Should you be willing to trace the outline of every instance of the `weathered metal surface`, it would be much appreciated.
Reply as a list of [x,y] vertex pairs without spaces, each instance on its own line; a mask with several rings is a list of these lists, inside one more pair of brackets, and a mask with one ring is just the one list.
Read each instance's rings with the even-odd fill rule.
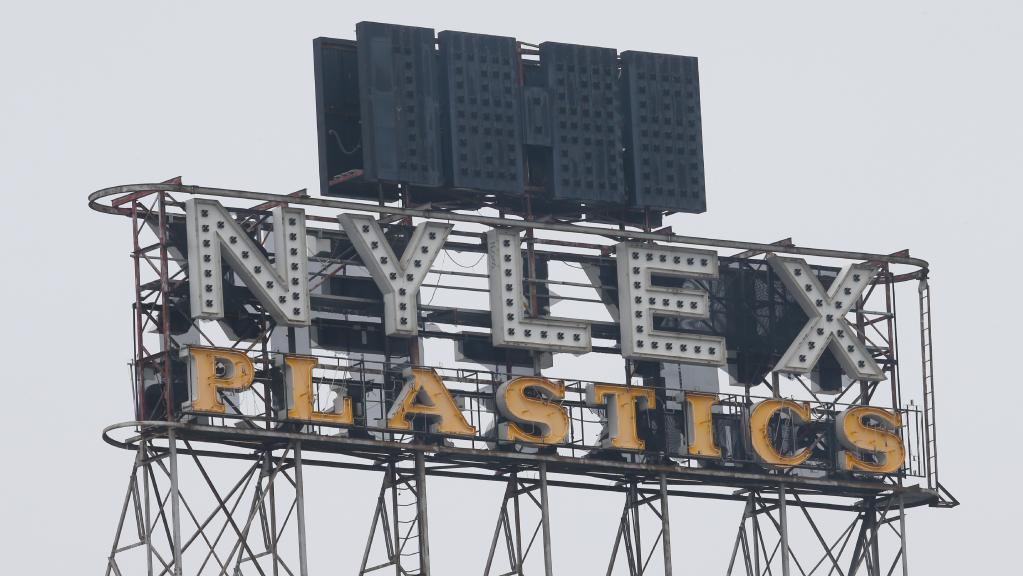
[[[224,427],[172,421],[130,421],[108,427],[102,437],[112,445],[136,451],[136,460],[108,564],[108,573],[122,574],[116,558],[133,547],[144,547],[150,573],[182,574],[198,542],[211,547],[203,565],[216,562],[224,574],[271,557],[274,571],[307,573],[303,466],[378,471],[385,475],[381,499],[390,485],[396,515],[398,483],[415,494],[418,570],[428,575],[430,558],[425,486],[427,476],[508,482],[515,500],[505,499],[497,527],[507,535],[513,573],[522,573],[524,551],[518,495],[526,495],[538,505],[543,536],[545,572],[551,574],[556,557],[550,527],[547,487],[627,493],[637,507],[659,500],[664,573],[672,573],[667,504],[670,496],[747,502],[729,570],[744,563],[748,574],[759,574],[774,563],[774,573],[803,572],[810,569],[786,542],[791,523],[800,521],[799,509],[825,551],[816,566],[832,567],[839,573],[884,573],[879,551],[883,525],[898,523],[899,548],[890,566],[907,572],[904,510],[919,506],[953,506],[958,503],[938,482],[934,438],[933,377],[925,358],[926,454],[922,466],[933,475],[915,473],[875,480],[847,477],[827,478],[743,468],[706,468],[693,461],[681,465],[594,453],[583,459],[573,452],[532,454],[482,448],[484,436],[454,446],[417,437],[410,443],[279,430],[270,396],[263,387],[264,414],[241,414]],[[538,287],[574,284],[550,279],[537,271],[536,261],[559,253],[536,248],[543,245],[583,249],[586,253],[562,253],[564,260],[586,265],[613,255],[608,239],[649,241],[740,250],[745,258],[771,253],[875,263],[882,271],[863,299],[879,286],[887,303],[877,311],[859,304],[856,313],[856,331],[871,336],[876,357],[890,378],[892,408],[902,406],[895,340],[893,283],[926,279],[928,263],[903,251],[887,255],[798,247],[789,242],[767,244],[676,235],[667,230],[656,232],[531,220],[516,220],[424,208],[367,204],[340,200],[181,185],[178,178],[165,183],[120,186],[97,191],[90,196],[91,209],[132,218],[136,293],[136,382],[142,384],[146,366],[166,382],[171,382],[170,359],[177,350],[171,330],[168,299],[182,282],[181,274],[170,269],[183,261],[168,231],[182,222],[180,194],[260,202],[251,208],[227,207],[257,234],[269,230],[264,210],[281,204],[374,213],[407,226],[413,217],[527,230],[530,306],[536,312]],[[212,515],[223,513],[228,519],[218,536],[198,520],[176,484],[180,468],[191,459],[198,465],[218,503]],[[249,460],[256,462],[225,498],[199,462],[201,458]],[[274,535],[295,527],[299,554],[297,566],[289,569],[273,537],[262,550],[250,542],[250,527],[261,524]],[[409,540],[398,535],[398,518],[381,509],[373,519],[384,527],[391,563],[367,567],[372,536],[363,559],[363,573],[391,564],[402,574],[400,548]],[[423,305],[427,322],[487,327],[489,318],[479,311]],[[809,513],[854,512],[856,520],[832,543]],[[264,321],[254,323],[254,335],[244,345],[260,367],[270,366],[270,329]],[[295,516],[274,517],[274,481],[294,492]],[[228,502],[246,479],[256,482],[251,510],[228,510]],[[447,249],[482,252],[481,233],[461,232]],[[831,401],[869,404],[880,385],[867,382],[845,389],[860,396]],[[365,306],[372,299],[322,294],[317,300],[328,306]],[[533,230],[589,235],[593,243],[534,238]],[[139,542],[121,546],[126,520],[133,510],[139,518]],[[637,523],[633,524],[634,568],[646,569]],[[925,294],[926,320],[920,329],[925,356],[930,352],[929,294]],[[226,560],[213,551],[227,528],[234,543]],[[615,339],[615,322],[596,322],[593,334]],[[182,539],[183,511],[196,522],[197,530]],[[348,241],[341,232],[323,228],[323,236],[333,243]],[[357,262],[343,255],[323,262],[340,268]],[[147,414],[143,386],[138,385],[137,415]],[[905,485],[916,474],[931,480],[926,488]],[[771,525],[779,535],[773,550],[763,539]],[[421,331],[425,337],[453,337],[438,329]],[[171,404],[170,386],[162,386],[160,401]],[[447,271],[454,278],[484,277],[475,273]],[[334,220],[320,214],[308,220],[330,225]],[[780,395],[780,383],[766,382],[774,396]],[[566,399],[566,406],[584,409],[578,399]],[[480,402],[487,400],[478,391],[464,395]],[[615,347],[600,346],[593,352],[616,353]],[[629,378],[637,375],[636,367],[626,363]],[[540,473],[535,480],[518,473]],[[153,241],[142,241],[143,232],[151,234]],[[891,268],[909,266],[896,275]],[[752,401],[747,388],[743,401]],[[898,509],[898,519],[887,515]]]
[[[103,439],[112,446],[135,450],[140,439],[175,428],[179,437],[200,441],[262,449],[300,441],[306,450],[350,456],[378,462],[382,459],[415,461],[416,454],[430,454],[433,459],[460,463],[463,467],[497,470],[516,465],[531,468],[541,463],[546,464],[550,472],[594,478],[650,478],[653,483],[664,473],[666,480],[740,488],[776,485],[782,478],[790,486],[812,492],[821,492],[859,499],[867,495],[903,493],[922,496],[920,500],[914,499],[913,506],[928,503],[928,497],[937,498],[936,493],[913,486],[902,486],[880,481],[875,482],[811,478],[661,465],[657,464],[578,458],[544,454],[527,454],[450,446],[439,444],[403,443],[335,436],[312,437],[301,433],[271,430],[244,429],[171,422],[125,422],[109,426],[104,430]],[[362,465],[337,462],[328,463],[304,459],[305,464],[380,470],[378,465]],[[118,430],[129,431],[138,429],[147,430],[141,435],[133,435],[126,439],[117,439],[111,434]]]
[[294,198],[284,195],[247,191],[186,185],[154,184],[118,185],[97,191],[89,195],[89,205],[93,210],[113,214],[123,214],[117,208],[101,203],[102,199],[147,191],[164,191],[192,195],[205,195],[224,198],[248,199],[263,202],[281,202],[296,206],[308,206],[414,217],[453,222],[467,222],[499,227],[518,226],[540,230],[603,236],[608,238],[646,240],[692,245],[822,257],[861,261],[873,261],[907,265],[919,268],[928,268],[930,264],[925,260],[913,257],[769,244],[678,235],[668,232],[664,233],[629,231],[616,228],[574,225],[551,222],[520,220],[474,215],[441,210],[429,210],[370,204],[314,197]]

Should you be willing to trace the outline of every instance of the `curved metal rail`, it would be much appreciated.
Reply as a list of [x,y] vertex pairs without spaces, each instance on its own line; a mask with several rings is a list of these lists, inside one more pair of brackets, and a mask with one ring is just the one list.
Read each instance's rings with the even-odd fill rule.
[[[777,485],[781,482],[806,494],[818,493],[826,496],[855,498],[855,502],[848,504],[815,502],[816,507],[832,509],[859,509],[863,498],[903,497],[907,508],[929,504],[938,498],[937,492],[916,486],[902,486],[890,483],[847,479],[829,479],[657,464],[496,451],[425,443],[396,443],[369,439],[323,436],[278,430],[245,430],[167,421],[128,421],[107,426],[102,433],[103,440],[111,446],[136,452],[143,438],[163,437],[172,430],[178,439],[227,445],[242,449],[265,450],[300,442],[306,451],[365,459],[368,463],[304,459],[305,465],[382,471],[381,461],[414,461],[420,453],[444,468],[427,468],[427,473],[433,475],[505,481],[501,472],[519,467],[534,468],[539,463],[545,463],[551,472],[596,480],[620,479],[613,485],[566,481],[551,481],[550,485],[598,490],[622,491],[628,484],[625,479],[656,482],[663,474],[668,480],[742,489]],[[745,501],[746,494],[675,490],[674,495],[728,500]],[[252,453],[179,448],[178,452],[245,460],[253,458]],[[125,439],[115,438],[114,432],[134,429],[137,433]],[[468,472],[472,469],[490,471],[489,474]]]
[[[248,191],[166,183],[147,183],[115,186],[99,190],[89,195],[89,207],[98,212],[121,215],[129,214],[115,205],[100,202],[105,199],[158,192],[172,192],[191,195],[198,195],[317,207],[432,219],[441,221],[474,223],[498,227],[509,227],[509,219],[460,213],[443,210],[429,210],[372,204],[318,197],[294,196]],[[921,274],[925,275],[929,265],[927,261],[916,257],[790,246],[679,235],[670,233],[634,231],[563,223],[520,219],[521,226],[541,230],[579,234],[586,234],[618,239],[648,240],[707,247],[730,248],[747,251],[780,253],[860,261],[872,261],[911,266],[917,268],[908,275],[900,275],[905,279],[914,278]]]

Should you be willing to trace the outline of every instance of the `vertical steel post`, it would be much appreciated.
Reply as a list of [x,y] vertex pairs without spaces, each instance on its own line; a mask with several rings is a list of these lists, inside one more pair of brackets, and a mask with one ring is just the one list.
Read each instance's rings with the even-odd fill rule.
[[631,516],[632,524],[632,531],[633,539],[635,544],[637,568],[639,576],[642,576],[644,559],[639,518],[640,510],[639,497],[637,493],[637,483],[634,481],[629,484],[629,490],[627,494],[627,513]]
[[[867,342],[866,333],[866,320],[863,311],[865,307],[865,299],[862,294],[857,299],[856,309],[855,307],[856,322],[855,326],[858,337],[863,342]],[[869,381],[865,380],[859,380],[860,386],[860,403],[864,405],[869,405],[872,395]],[[897,409],[898,405],[893,407]]]
[[880,575],[879,552],[877,545],[878,529],[877,511],[875,501],[871,497],[863,514],[863,522],[853,555],[851,566],[848,572],[849,576],[855,576],[861,564],[865,564],[868,576],[876,576]]
[[[296,508],[297,521],[298,541],[299,567],[301,576],[308,576],[307,544],[306,535],[306,528],[304,504],[304,488],[301,441],[295,441],[293,449],[294,453]],[[272,537],[276,540],[276,534]]]
[[868,537],[871,520],[870,510],[869,508],[862,513],[862,520],[859,532],[856,539],[849,567],[847,571],[847,576],[854,576],[858,573],[859,567],[862,562],[865,555],[865,550],[864,543]]
[[175,432],[175,428],[170,428],[168,432],[169,455],[170,463],[171,498],[171,505],[173,548],[174,576],[179,576],[183,575],[182,562],[181,535],[180,514],[180,503],[178,479],[178,467]]
[[399,515],[398,492],[397,483],[398,479],[395,462],[391,462],[388,467],[388,479],[390,487],[391,497],[392,503],[391,507],[394,545],[393,543],[393,561],[395,568],[395,576],[402,576],[401,555],[401,541]]
[[519,493],[521,486],[517,479],[517,468],[512,475],[514,482],[513,499],[513,503],[515,527],[515,543],[516,565],[516,572],[519,576],[523,576],[524,572],[523,563],[524,562],[522,540],[520,503],[519,498]]
[[277,539],[276,535],[278,532],[277,528],[276,505],[276,499],[275,488],[272,483],[268,495],[270,503],[270,534],[274,535],[270,540],[269,544],[270,552],[273,562],[273,576],[279,576],[279,570],[281,562],[278,550]]
[[900,373],[897,368],[898,364],[898,339],[895,324],[896,313],[895,306],[895,285],[892,281],[893,276],[890,271],[889,263],[884,263],[881,271],[884,276],[885,302],[887,341],[889,348],[888,359],[890,363],[889,374],[892,402],[892,407],[897,410],[902,408]]
[[[174,421],[174,399],[171,373],[172,341],[170,333],[170,318],[169,295],[170,291],[169,276],[167,239],[168,223],[166,210],[167,192],[160,191],[158,198],[158,211],[160,277],[161,324],[160,328],[161,344],[161,373],[164,387],[166,408],[166,421]],[[177,574],[182,573],[175,563]],[[178,493],[175,488],[175,499]]]
[[545,576],[553,576],[551,542],[549,516],[549,507],[547,477],[547,469],[546,462],[541,462],[539,466],[539,475],[541,495],[541,518],[543,537],[544,560],[545,566]]
[[[150,497],[150,480],[148,456],[148,449],[143,454],[142,466],[144,483],[144,506],[145,528],[144,533],[146,548],[147,572],[147,576],[153,576],[153,557],[152,534],[151,508]],[[147,441],[144,437],[141,442],[144,447]]]
[[498,516],[498,520],[496,525],[484,571],[484,576],[489,576],[497,548],[497,545],[501,534],[502,522],[505,517],[509,485],[506,485],[506,490],[500,511]]
[[136,504],[132,512],[136,517],[136,525],[139,522],[137,509],[137,472],[144,444],[140,443],[135,458],[135,462],[130,475],[128,486],[122,506],[120,516],[109,555],[106,569],[105,576],[109,576],[112,571],[116,569],[116,556],[127,516],[129,505]]
[[661,537],[665,576],[672,576],[673,571],[672,569],[669,514],[666,476],[663,472],[660,476],[661,519],[662,523],[662,535]]
[[754,554],[754,568],[756,576],[760,576],[760,532],[757,505],[756,501],[757,495],[756,491],[751,490],[750,495],[750,509],[752,516],[753,542]]
[[141,275],[141,246],[139,242],[139,222],[138,213],[141,205],[137,199],[132,201],[131,209],[133,244],[133,250],[132,254],[133,260],[135,284],[135,323],[134,327],[135,333],[135,355],[134,362],[135,380],[137,403],[136,420],[146,420],[148,415],[145,405],[143,360],[147,355],[143,339],[144,335],[141,288],[142,284]]
[[427,500],[424,453],[417,451],[415,460],[416,470],[416,489],[419,537],[420,559],[420,574],[423,576],[430,576],[429,540],[428,535]]
[[783,576],[790,576],[789,553],[787,515],[786,492],[785,483],[779,483],[779,506],[780,524],[779,528],[781,541],[782,569]]
[[903,576],[908,576],[907,542],[905,516],[904,495],[899,495],[899,519],[900,527],[899,531],[900,535],[900,545],[902,570]]
[[876,506],[872,511],[873,518],[872,525],[872,529],[869,537],[868,548],[868,552],[870,556],[870,564],[868,567],[868,573],[871,576],[881,576],[881,572],[879,548],[880,526],[877,520]]

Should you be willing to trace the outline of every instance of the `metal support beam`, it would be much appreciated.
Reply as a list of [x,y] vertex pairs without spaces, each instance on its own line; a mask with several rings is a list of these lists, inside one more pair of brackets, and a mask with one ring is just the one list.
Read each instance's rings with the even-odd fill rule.
[[782,572],[783,576],[790,576],[790,550],[788,542],[787,502],[786,501],[786,488],[784,483],[780,483],[779,488],[779,506],[780,526],[779,530],[780,534],[782,561]]
[[669,510],[666,475],[661,474],[660,479],[660,496],[662,540],[662,547],[665,576],[672,576],[673,571],[672,567],[671,548]]
[[419,546],[420,558],[420,574],[423,576],[430,576],[430,564],[427,507],[425,462],[422,452],[416,454],[416,495],[417,499]]
[[899,525],[900,547],[900,557],[903,576],[908,576],[907,542],[905,516],[904,497],[899,495]]
[[551,542],[547,477],[547,467],[546,463],[541,463],[539,469],[539,479],[541,496],[540,501],[542,530],[545,572],[545,576],[553,576]]
[[[508,226],[508,219],[447,211],[425,210],[385,205],[379,205],[319,197],[305,197],[293,198],[276,194],[237,190],[161,183],[113,186],[89,194],[89,207],[96,211],[113,214],[122,214],[117,208],[100,202],[105,198],[137,193],[164,191],[185,195],[199,195],[223,198],[246,199],[261,202],[284,202],[296,206],[316,206],[344,211],[371,212],[419,218],[435,218],[453,222],[465,222],[497,227]],[[626,231],[554,222],[532,220],[522,222],[522,226],[536,229],[577,234],[604,235],[637,240],[648,240],[693,245],[822,257],[897,263],[923,268],[929,267],[927,261],[911,257],[768,244],[677,235],[668,233]]]
[[294,457],[295,484],[298,542],[298,547],[300,576],[308,576],[307,540],[305,515],[304,496],[304,485],[302,459],[302,451],[301,442],[295,442],[293,446]]
[[520,503],[521,486],[518,481],[518,475],[516,471],[512,476],[512,490],[515,526],[515,570],[519,576],[524,575],[524,562],[526,553],[523,549],[522,526],[522,511]]
[[183,575],[182,559],[179,485],[178,478],[178,462],[175,432],[172,428],[168,433],[170,468],[170,475],[171,521],[173,538],[172,542],[174,575],[179,576]]
[[[144,497],[145,507],[144,520],[145,524],[144,539],[147,555],[146,553],[147,576],[153,576],[153,560],[154,552],[152,540],[152,532],[153,528],[150,495],[150,476],[147,474],[148,466],[143,470],[144,486]],[[145,444],[143,441],[142,445],[144,448]],[[115,541],[115,548],[118,542]]]
[[[401,559],[401,552],[402,546],[401,539],[398,497],[398,478],[395,464],[391,462],[388,466],[386,475],[383,481],[384,485],[383,490],[390,490],[392,507],[393,545],[389,554],[389,559],[394,564],[396,576],[402,576]],[[367,549],[371,546],[373,534],[372,531],[370,535],[371,540],[367,544]],[[386,507],[382,512],[386,518]]]
[[[188,442],[169,434],[144,435],[139,444],[107,567],[106,576],[144,573],[153,576],[172,576],[188,574],[258,574],[262,576],[296,573],[278,553],[281,539],[294,540],[296,535],[288,530],[298,523],[292,519],[298,508],[297,493],[304,483],[300,475],[292,479],[287,472],[294,464],[288,448],[275,457],[273,448],[257,453],[258,461],[247,466],[239,479],[226,493],[222,493],[223,485],[213,480],[198,456],[191,452]],[[193,501],[185,496],[180,479],[183,467],[202,476],[199,483],[185,483],[193,491],[207,492]],[[282,493],[285,486],[296,491],[296,498],[284,501],[282,510],[271,493]],[[200,502],[212,508],[204,513],[198,506]],[[182,450],[188,451],[192,457],[181,460]],[[283,513],[283,521],[278,522],[278,513]],[[133,531],[138,540],[130,541]]]
[[753,540],[754,558],[753,557],[754,574],[759,576],[760,572],[760,554],[762,538],[761,537],[759,522],[759,516],[756,512],[756,503],[757,493],[751,490],[749,509],[752,514]]
[[[318,460],[307,460],[306,443],[295,441],[262,450],[231,487],[211,478],[201,459],[220,457],[199,455],[179,429],[174,436],[149,429],[137,443],[129,483],[122,502],[121,516],[107,563],[107,576],[137,573],[159,576],[180,574],[213,574],[306,575],[314,568],[309,566],[305,501],[305,466]],[[810,496],[785,481],[775,485],[779,498],[765,498],[759,489],[736,493],[747,501],[728,569],[728,574],[765,575],[829,573],[839,576],[891,576],[902,566],[901,575],[907,576],[905,503],[898,495],[864,499],[855,513],[838,508],[816,508]],[[393,567],[395,576],[429,574],[430,567],[425,476],[431,471],[458,466],[452,463],[427,469],[423,456],[413,463],[399,459],[386,465],[359,575]],[[554,484],[547,469],[536,467],[537,477],[522,477],[522,471],[509,472],[484,575],[523,575],[530,550],[543,544],[544,575],[553,573],[553,546],[550,522],[549,487]],[[660,544],[665,574],[673,574],[668,497],[677,493],[669,488],[668,475],[629,478],[608,573],[613,573],[619,553],[626,558],[627,573],[636,576],[653,574],[650,564]],[[205,513],[176,484],[197,470],[214,505]],[[815,516],[851,514],[855,515],[842,531],[827,535],[825,528],[833,524]],[[790,543],[789,531],[816,538],[810,550],[793,548],[806,543],[806,537]],[[383,560],[371,565],[374,541],[387,551]],[[508,558],[507,568],[498,568],[497,551]],[[289,551],[297,557],[293,565],[280,551]],[[790,514],[794,505],[802,514]],[[184,482],[190,492],[196,485]]]
[[873,518],[868,544],[869,556],[870,561],[868,565],[868,572],[869,576],[881,576],[881,570],[879,552],[879,530],[880,526],[878,522],[876,507],[871,509],[870,513]]
[[[672,566],[670,546],[670,523],[668,513],[668,494],[666,476],[662,475],[659,478],[659,490],[652,492],[640,491],[638,483],[634,481],[629,484],[624,505],[606,574],[610,576],[615,568],[619,551],[624,545],[624,553],[630,576],[641,576],[648,573],[649,564],[659,545],[662,549],[664,575],[668,576],[672,575]],[[644,550],[641,529],[643,510],[648,510],[656,519],[660,528],[648,550]],[[653,502],[659,503],[655,508]]]
[[[393,565],[395,576],[420,575],[429,575],[428,525],[426,520],[425,473],[423,462],[417,461],[414,468],[401,469],[393,462],[386,466],[364,550],[359,575],[369,574]],[[374,545],[378,541],[382,542],[386,551],[383,561],[371,561]],[[406,502],[401,500],[410,496],[415,500]]]
[[[522,478],[517,470],[508,474],[506,488],[499,512],[484,571],[484,576],[490,576],[497,566],[496,558],[499,546],[503,538],[508,561],[508,571],[498,572],[501,576],[523,575],[525,571],[525,563],[538,537],[544,549],[544,571],[547,576],[553,575],[553,549],[550,531],[549,504],[547,472],[545,468],[538,468],[538,478],[534,480]],[[537,507],[535,515],[529,514],[519,500],[523,498]],[[527,517],[531,519],[527,527],[527,541],[523,536],[523,523]],[[539,490],[539,498],[532,493]]]
[[[896,496],[885,500],[864,499],[860,511],[853,513],[851,520],[842,520],[843,529],[829,537],[825,536],[826,527],[834,524],[837,515],[850,515],[848,511],[826,511],[808,507],[798,491],[785,482],[778,485],[779,499],[766,501],[759,490],[751,490],[746,493],[748,499],[736,536],[726,574],[737,574],[736,566],[743,566],[746,576],[797,574],[803,576],[810,574],[892,576],[901,562],[903,576],[908,576],[908,566],[905,556],[904,519],[888,515],[898,509],[901,517],[904,506]],[[793,543],[787,536],[793,531],[803,536]],[[799,515],[788,514],[794,506],[800,510],[804,525]],[[805,562],[808,554],[815,556],[809,564]],[[768,522],[760,522],[760,516],[765,516]],[[898,537],[897,541],[884,535]],[[823,515],[831,515],[826,522]]]

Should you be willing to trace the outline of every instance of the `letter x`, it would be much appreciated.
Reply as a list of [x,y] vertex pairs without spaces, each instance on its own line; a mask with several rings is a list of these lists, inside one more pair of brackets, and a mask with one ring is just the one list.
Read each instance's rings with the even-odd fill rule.
[[830,292],[826,291],[810,267],[802,259],[769,256],[768,260],[772,268],[810,319],[778,362],[774,370],[781,373],[808,374],[816,364],[825,348],[829,347],[847,375],[855,379],[875,381],[885,380],[885,376],[866,348],[845,319],[846,315],[869,284],[876,271],[875,267],[864,264],[855,264],[843,271],[831,286]]

